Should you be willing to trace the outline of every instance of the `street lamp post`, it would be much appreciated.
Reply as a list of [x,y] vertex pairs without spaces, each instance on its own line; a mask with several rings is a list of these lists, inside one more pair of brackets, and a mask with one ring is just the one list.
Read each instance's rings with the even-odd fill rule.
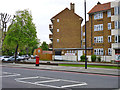
[[84,0],[84,4],[85,16],[85,69],[87,69],[87,45],[86,40],[87,42],[86,37],[86,0]]

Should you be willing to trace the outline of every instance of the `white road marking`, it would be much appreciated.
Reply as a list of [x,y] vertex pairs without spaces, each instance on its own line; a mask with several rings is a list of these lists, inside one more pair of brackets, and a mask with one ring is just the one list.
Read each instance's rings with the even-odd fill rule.
[[[78,86],[86,85],[88,84],[84,82],[74,81],[68,80],[58,79],[46,77],[35,76],[37,77],[29,77],[21,78],[17,78],[15,79],[17,82],[26,83],[37,85],[49,87],[56,88],[64,88]],[[60,81],[68,82],[75,83],[71,85],[58,86],[48,85],[42,83],[47,83],[51,82],[49,83],[54,82],[59,82]],[[49,80],[41,81],[33,82],[23,81],[25,80],[29,79],[27,80],[31,79],[35,79],[36,78],[42,78],[47,79],[51,79],[53,80]]]
[[[11,77],[16,76],[20,76],[20,74],[15,73],[3,72],[2,73],[4,74],[1,76],[0,77]],[[10,75],[4,75],[5,74],[12,74]]]
[[20,80],[31,79],[40,78],[37,76],[35,77],[30,77],[22,78],[18,78],[18,80]]
[[35,84],[43,83],[52,82],[60,81],[60,79],[56,79],[58,80],[54,80],[42,81],[35,82]]
[[61,86],[62,88],[71,87],[78,86],[87,85],[87,83],[83,83],[81,84],[77,84],[69,85]]
[[49,87],[56,88],[61,88],[61,87],[49,85],[41,84],[29,82],[23,81],[21,81],[17,79],[14,79],[18,82],[27,83],[37,85]]

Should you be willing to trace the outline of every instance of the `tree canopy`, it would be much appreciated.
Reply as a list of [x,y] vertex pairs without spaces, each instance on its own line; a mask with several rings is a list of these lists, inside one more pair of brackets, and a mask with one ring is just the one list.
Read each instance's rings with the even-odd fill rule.
[[25,49],[27,47],[32,47],[37,44],[37,40],[36,29],[35,25],[32,20],[33,20],[30,11],[26,10],[22,10],[24,11],[17,11],[15,17],[14,21],[13,19],[13,24],[10,26],[9,30],[6,35],[4,42],[4,46],[6,46],[5,48],[9,46],[10,47],[15,48],[15,55],[17,55],[18,49],[18,48],[21,49]]
[[40,47],[42,50],[48,50],[48,44],[44,41]]

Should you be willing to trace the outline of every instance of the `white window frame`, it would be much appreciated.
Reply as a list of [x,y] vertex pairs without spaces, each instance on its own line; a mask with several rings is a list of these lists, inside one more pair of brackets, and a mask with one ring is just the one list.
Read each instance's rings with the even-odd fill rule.
[[94,25],[94,31],[103,31],[103,24],[97,24],[99,25]]
[[98,37],[94,37],[94,43],[103,43],[103,36],[96,36]]
[[108,36],[108,42],[112,42],[111,36]]
[[111,30],[111,23],[108,23],[108,30]]
[[83,36],[85,36],[85,32],[83,32]]
[[85,39],[83,39],[83,42],[85,42]]
[[115,43],[120,43],[120,36],[119,35],[115,35]]
[[108,48],[108,55],[112,55],[112,49],[110,48]]
[[57,22],[59,22],[59,19],[57,19]]
[[107,17],[111,17],[111,10],[108,10],[107,13]]
[[119,15],[120,13],[120,7],[116,6],[118,7],[114,7],[114,13],[115,15]]
[[98,48],[94,49],[94,54],[97,55],[103,55],[104,51],[103,53],[103,48]]
[[57,32],[59,32],[59,29],[57,29]]
[[120,29],[120,21],[116,21],[114,22],[115,28],[116,29]]
[[59,41],[59,39],[57,39],[57,44]]
[[100,13],[95,13],[94,16],[94,20],[98,19],[102,19],[103,17],[103,12],[98,12]]

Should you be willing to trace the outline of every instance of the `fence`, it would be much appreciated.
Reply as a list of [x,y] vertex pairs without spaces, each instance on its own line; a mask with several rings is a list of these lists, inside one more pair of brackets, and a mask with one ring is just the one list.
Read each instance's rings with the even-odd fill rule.
[[52,54],[37,54],[39,55],[39,59],[42,60],[50,60],[51,62],[52,58]]

